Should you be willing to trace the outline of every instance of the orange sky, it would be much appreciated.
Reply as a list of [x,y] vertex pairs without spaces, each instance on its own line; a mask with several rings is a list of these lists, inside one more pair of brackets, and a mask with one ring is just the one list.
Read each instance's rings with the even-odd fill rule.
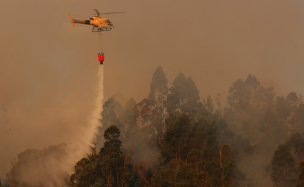
[[152,1],[132,0],[90,0],[86,1],[74,0],[13,0],[0,0],[0,103],[5,109],[0,110],[0,176],[3,177],[9,166],[9,162],[19,153],[30,147],[39,148],[60,143],[77,141],[92,110],[92,104],[96,95],[98,66],[97,53],[97,33],[91,33],[91,26],[82,25],[71,27],[68,12],[77,19],[87,19],[94,14],[92,9],[97,8],[100,12],[125,11],[126,14],[106,15],[116,25],[112,31],[103,33],[103,47],[105,55],[105,82],[104,91],[106,99],[119,92],[123,93],[126,99],[133,97],[138,102],[148,95],[150,82],[155,69],[161,65],[171,83],[179,72],[192,77],[200,91],[201,97],[206,97],[209,93],[214,98],[219,92],[224,102],[229,88],[239,78],[245,79],[251,72],[265,87],[272,86],[279,95],[285,95],[291,91],[304,93],[303,81],[304,55],[304,0],[256,0],[252,1],[236,0],[189,0],[156,0]]

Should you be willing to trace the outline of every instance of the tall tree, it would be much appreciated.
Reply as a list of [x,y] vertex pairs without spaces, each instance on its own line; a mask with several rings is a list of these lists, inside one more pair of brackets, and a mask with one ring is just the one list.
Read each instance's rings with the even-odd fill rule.
[[101,123],[102,122],[103,129],[105,129],[114,124],[119,128],[120,128],[124,127],[119,118],[122,114],[123,112],[123,108],[119,102],[112,97],[108,101],[107,100],[103,106],[102,117]]
[[75,166],[75,173],[70,176],[70,182],[72,187],[109,187],[111,186],[124,187],[128,186],[130,177],[131,164],[130,157],[124,155],[121,149],[121,141],[118,139],[120,135],[120,130],[114,125],[112,125],[105,130],[104,135],[105,140],[104,147],[101,148],[99,153],[97,155],[95,148],[92,149],[92,153],[86,157],[82,158]]
[[173,82],[168,95],[165,105],[167,109],[169,117],[168,116],[167,122],[170,122],[177,119],[178,118],[180,114],[184,113],[190,116],[191,119],[197,120],[206,114],[207,112],[204,106],[200,101],[199,92],[194,82],[191,77],[186,78],[184,74],[183,73],[179,73]]
[[281,144],[277,149],[274,154],[271,163],[271,167],[272,169],[271,174],[271,178],[274,183],[275,186],[280,187],[291,187],[296,185],[297,183],[298,174],[297,170],[295,166],[295,161],[289,150],[287,146],[283,144]]
[[[186,148],[187,148],[188,144],[188,138],[190,129],[189,125],[190,123],[190,119],[188,115],[184,114],[182,114],[177,121],[174,121],[169,124],[166,130],[164,140],[164,147],[161,151],[162,158],[165,162],[169,162],[173,159],[177,159],[175,160],[181,159],[181,151]],[[186,156],[182,157],[185,158],[185,157]]]
[[139,103],[136,106],[139,112],[139,118],[142,127],[149,125],[150,125],[149,131],[152,135],[156,130],[157,137],[162,139],[165,127],[165,119],[167,115],[164,104],[165,100],[167,99],[168,89],[167,85],[168,81],[164,72],[162,68],[159,66],[155,71],[153,75],[152,80],[150,84],[150,93],[148,94],[148,98],[145,99]]
[[203,104],[208,112],[211,114],[213,114],[214,109],[214,105],[210,95],[208,95],[206,99],[207,100],[203,99]]
[[[232,87],[230,87],[228,99],[228,107],[225,109],[224,116],[225,119],[229,120],[228,122],[236,124],[238,130],[243,128],[244,123],[248,123],[245,125],[257,124],[260,117],[262,113],[268,110],[273,106],[274,100],[274,95],[273,88],[265,88],[261,86],[259,81],[253,76],[249,74],[246,80],[244,81],[240,79],[233,83]],[[250,126],[247,130],[252,130]]]
[[286,145],[290,151],[296,163],[296,165],[299,165],[300,163],[304,158],[304,140],[302,136],[298,133],[294,133],[296,134],[292,134],[289,139],[286,143]]
[[130,166],[125,164],[125,156],[121,150],[121,141],[118,139],[120,135],[120,131],[115,125],[111,125],[110,127],[106,129],[104,133],[104,137],[106,141],[104,144],[104,147],[100,149],[100,157],[101,161],[100,165],[102,173],[103,173],[106,178],[107,184],[107,186],[124,186],[124,185],[127,181],[130,175]]
[[[141,144],[141,150],[145,150],[146,152],[150,152],[147,150],[158,149],[160,143],[164,136],[164,132],[166,127],[165,120],[167,116],[167,113],[165,108],[164,103],[167,99],[168,89],[167,85],[168,81],[164,72],[162,68],[158,67],[154,72],[150,86],[150,92],[147,98],[143,99],[140,103],[136,104],[136,109],[138,113],[137,122],[140,129],[139,134],[141,141],[140,146]],[[157,156],[150,151],[151,155],[155,155],[155,160],[159,156]]]
[[152,102],[151,115],[150,120],[151,118],[151,124],[154,128],[156,132],[157,139],[162,138],[163,138],[163,134],[165,130],[165,119],[167,115],[165,108],[164,103],[167,98],[168,93],[168,89],[167,85],[168,81],[165,74],[160,66],[155,71],[153,75],[152,81],[150,85],[150,92],[148,96],[148,97]]
[[122,120],[125,125],[127,128],[126,133],[126,137],[124,140],[124,147],[128,149],[129,153],[133,155],[136,151],[137,153],[137,149],[140,149],[138,145],[139,135],[139,128],[137,122],[138,113],[135,106],[136,106],[136,103],[134,99],[132,97],[131,99],[127,101],[125,106],[124,108],[124,112],[122,116]]
[[97,145],[98,148],[102,148],[101,147],[104,141],[104,137],[102,135],[105,129],[106,129],[112,125],[114,124],[115,125],[123,132],[122,135],[121,139],[126,139],[126,127],[122,122],[122,116],[124,112],[122,105],[113,97],[112,97],[106,101],[103,106],[103,110],[101,114],[101,127],[99,127],[99,136],[98,134],[96,140],[98,144]]
[[161,66],[159,66],[155,71],[153,75],[152,80],[150,84],[150,92],[148,96],[148,100],[149,98],[152,102],[156,102],[158,106],[163,104],[161,103],[165,100],[168,93],[168,89],[167,85],[168,81],[164,72]]

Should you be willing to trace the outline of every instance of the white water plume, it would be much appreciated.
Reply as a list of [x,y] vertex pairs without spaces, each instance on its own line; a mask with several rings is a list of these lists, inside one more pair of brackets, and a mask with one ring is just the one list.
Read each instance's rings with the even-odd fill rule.
[[101,118],[101,113],[103,109],[102,104],[102,102],[104,98],[103,92],[104,74],[104,68],[101,64],[98,73],[98,79],[99,77],[98,86],[98,92],[97,96],[95,100],[95,108],[93,111],[91,116],[88,120],[88,122],[89,126],[85,126],[87,127],[83,131],[84,134],[80,137],[78,137],[83,139],[79,140],[76,144],[68,146],[68,157],[71,161],[70,163],[73,167],[77,161],[78,161],[89,152],[90,152],[90,146],[94,146],[93,142],[98,132],[98,127],[101,126],[100,120]]
[[[62,163],[55,164],[63,167],[58,170],[62,169],[66,171],[65,172],[69,174],[69,175],[74,172],[73,169],[75,164],[82,158],[86,156],[86,154],[89,154],[91,150],[89,146],[94,146],[93,142],[98,132],[98,128],[101,124],[100,121],[101,117],[101,113],[103,109],[102,104],[102,102],[104,98],[103,92],[104,74],[104,69],[103,65],[100,65],[98,73],[98,86],[97,95],[95,100],[94,109],[91,115],[88,120],[88,125],[85,125],[84,127],[82,136],[78,137],[82,139],[79,140],[75,143],[67,145],[67,153],[65,157],[65,159],[60,160]],[[60,171],[58,172],[54,172],[57,173],[65,173]]]
[[[23,152],[16,162],[17,172],[13,174],[19,182],[36,186],[42,184],[46,187],[62,186],[66,186],[66,181],[70,175],[74,172],[74,167],[77,162],[91,152],[90,146],[94,146],[93,142],[98,132],[98,127],[102,124],[100,123],[102,108],[102,102],[104,97],[103,92],[103,82],[104,70],[102,65],[100,65],[98,73],[97,89],[96,91],[95,98],[90,105],[92,110],[83,121],[77,121],[77,114],[82,114],[76,112],[68,116],[72,119],[76,118],[76,121],[66,119],[65,123],[61,125],[66,125],[69,127],[65,133],[67,136],[73,134],[71,141],[66,143],[55,146],[47,147],[41,150],[37,149],[30,149]],[[49,133],[49,136],[56,137]],[[77,127],[77,132],[73,130]],[[78,107],[82,103],[78,103]],[[68,117],[64,115],[64,117]]]

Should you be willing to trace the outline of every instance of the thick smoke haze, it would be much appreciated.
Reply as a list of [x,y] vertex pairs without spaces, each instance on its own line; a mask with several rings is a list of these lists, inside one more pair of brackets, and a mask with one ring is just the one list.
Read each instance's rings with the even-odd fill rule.
[[57,145],[63,142],[69,145],[81,145],[93,138],[88,136],[90,124],[88,123],[94,109],[99,87],[97,51],[97,34],[91,32],[91,27],[83,25],[71,27],[69,13],[76,19],[87,19],[94,14],[92,9],[97,8],[100,12],[123,11],[127,13],[107,16],[116,26],[112,31],[103,33],[103,48],[105,53],[104,92],[106,99],[119,92],[123,93],[126,98],[133,97],[139,102],[150,92],[148,85],[157,66],[162,65],[170,83],[180,71],[192,77],[200,91],[201,97],[206,97],[209,93],[214,98],[221,93],[221,101],[225,103],[228,90],[235,80],[246,77],[250,73],[258,77],[265,87],[273,86],[278,94],[285,95],[291,91],[304,93],[303,81],[304,39],[304,2],[300,0],[289,1],[281,0],[265,0],[245,1],[241,0],[219,1],[196,0],[190,1],[162,0],[148,1],[133,0],[125,1],[109,1],[93,0],[89,1],[71,0],[62,1],[56,0],[48,1],[26,0],[0,0],[0,155],[0,177],[3,178],[10,168],[10,162],[21,152],[29,148],[39,149],[52,145]]

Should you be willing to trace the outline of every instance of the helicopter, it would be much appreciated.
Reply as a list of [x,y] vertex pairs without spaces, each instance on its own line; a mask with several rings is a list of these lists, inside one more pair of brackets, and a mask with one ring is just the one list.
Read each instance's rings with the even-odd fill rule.
[[90,25],[93,25],[92,32],[97,32],[101,33],[103,31],[109,31],[113,29],[111,28],[114,28],[113,24],[109,19],[105,18],[102,17],[101,14],[108,14],[125,13],[123,12],[117,12],[101,13],[96,9],[93,10],[96,12],[96,16],[91,17],[90,20],[77,20],[72,18],[71,14],[69,14],[71,21],[73,27],[75,23]]
[[96,16],[91,17],[90,20],[79,20],[73,19],[73,18],[70,13],[69,15],[71,20],[72,26],[73,27],[75,23],[90,25],[93,25],[92,32],[99,32],[99,37],[98,42],[99,40],[98,47],[98,51],[99,51],[98,55],[98,59],[101,65],[103,64],[104,60],[104,54],[102,49],[101,32],[104,31],[109,31],[113,29],[111,28],[114,28],[113,24],[109,19],[101,17],[100,15],[103,14],[108,14],[125,13],[123,12],[118,12],[102,13],[98,13],[100,12],[96,9],[93,10],[96,12]]

